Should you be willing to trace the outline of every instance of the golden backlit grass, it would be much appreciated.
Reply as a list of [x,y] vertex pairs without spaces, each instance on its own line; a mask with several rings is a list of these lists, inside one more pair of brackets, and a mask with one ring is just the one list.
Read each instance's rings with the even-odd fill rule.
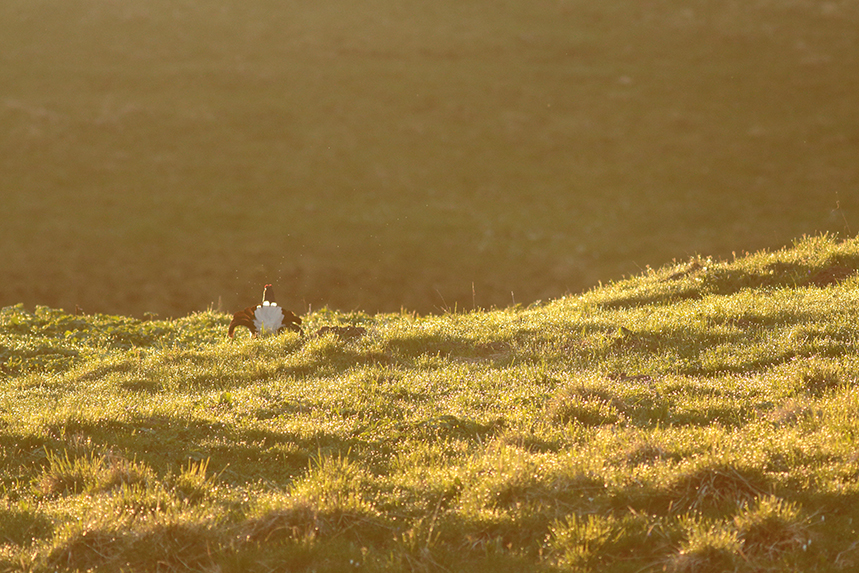
[[[854,529],[859,491],[857,373],[859,241],[814,236],[777,252],[760,252],[725,262],[696,258],[543,304],[430,316],[317,311],[305,316],[305,337],[287,333],[266,339],[226,338],[227,315],[207,311],[176,320],[143,321],[108,315],[76,316],[48,308],[5,307],[0,316],[0,571],[268,571],[288,565],[291,571],[500,571],[593,572],[851,571],[859,564]],[[315,334],[321,326],[358,325],[366,331],[352,340]]]

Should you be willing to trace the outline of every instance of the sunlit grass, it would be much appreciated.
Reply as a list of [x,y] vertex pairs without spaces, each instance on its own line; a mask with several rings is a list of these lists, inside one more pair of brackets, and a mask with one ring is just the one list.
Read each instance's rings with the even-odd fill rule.
[[[259,339],[226,337],[227,316],[209,312],[174,320],[147,321],[13,306],[0,310],[0,569],[12,571],[90,570],[266,571],[288,562],[294,571],[401,570],[512,571],[850,571],[859,561],[853,530],[859,493],[857,359],[859,241],[814,236],[781,251],[757,253],[728,262],[695,259],[573,296],[535,305],[421,317],[411,314],[309,313],[305,337],[290,333]],[[366,329],[359,337],[314,334],[321,326],[353,324]]]

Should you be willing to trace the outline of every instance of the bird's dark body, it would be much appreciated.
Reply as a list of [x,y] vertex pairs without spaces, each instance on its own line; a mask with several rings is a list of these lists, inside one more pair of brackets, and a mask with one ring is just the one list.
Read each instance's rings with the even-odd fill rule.
[[234,313],[233,318],[229,326],[228,334],[232,339],[236,327],[243,326],[248,328],[253,336],[275,334],[287,329],[301,334],[301,318],[290,311],[284,309],[275,303],[271,285],[265,285],[262,304],[245,308],[244,310]]

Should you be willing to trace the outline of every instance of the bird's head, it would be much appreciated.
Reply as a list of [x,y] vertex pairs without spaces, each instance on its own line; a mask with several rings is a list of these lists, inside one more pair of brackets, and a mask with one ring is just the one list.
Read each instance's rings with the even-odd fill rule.
[[264,288],[262,300],[263,305],[267,305],[265,306],[276,304],[274,298],[273,289],[271,284],[265,284]]

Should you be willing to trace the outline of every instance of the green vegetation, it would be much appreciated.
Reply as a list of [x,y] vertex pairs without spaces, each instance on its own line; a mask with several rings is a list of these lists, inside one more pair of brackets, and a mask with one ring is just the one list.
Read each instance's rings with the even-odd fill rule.
[[859,230],[859,33],[859,4],[854,0],[320,0],[217,0],[3,0],[0,4],[0,180],[2,271],[0,306],[21,303],[140,317],[147,311],[174,318],[212,306],[234,311],[249,305],[265,282],[281,284],[280,296],[293,307],[393,312],[503,307],[559,297],[696,254],[730,258],[732,251],[774,249],[801,235],[834,232],[851,235]]
[[[859,241],[820,236],[799,241],[789,248],[720,261],[699,257],[548,303],[423,317],[408,313],[371,315],[318,310],[305,316],[307,336],[226,339],[228,316],[209,311],[166,322],[97,315],[77,316],[40,306],[32,313],[20,305],[0,310],[0,571],[481,571],[668,572],[849,571],[859,566],[859,392]],[[319,327],[360,325],[364,336],[341,340]]]

